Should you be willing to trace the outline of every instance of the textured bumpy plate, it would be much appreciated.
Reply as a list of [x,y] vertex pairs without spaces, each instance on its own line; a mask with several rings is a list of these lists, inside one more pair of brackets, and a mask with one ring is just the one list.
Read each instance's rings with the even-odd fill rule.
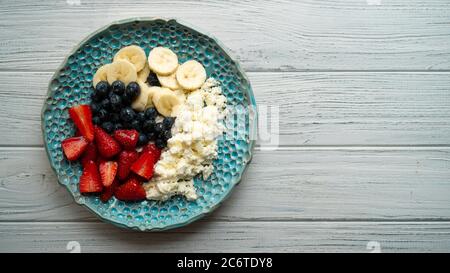
[[158,46],[170,47],[178,56],[180,63],[193,58],[202,63],[206,69],[208,76],[213,77],[220,82],[230,108],[237,106],[251,106],[256,110],[256,105],[250,84],[241,67],[218,40],[176,21],[151,18],[133,18],[113,23],[95,32],[80,43],[69,55],[55,73],[49,85],[48,94],[42,110],[42,124],[43,136],[50,164],[56,173],[60,184],[66,187],[77,203],[86,207],[102,219],[118,226],[144,231],[156,231],[180,227],[190,223],[211,212],[226,199],[239,181],[251,158],[254,141],[252,136],[256,135],[256,111],[251,114],[237,115],[241,121],[237,131],[238,138],[232,139],[219,139],[218,158],[214,163],[214,173],[206,180],[195,178],[195,185],[199,198],[195,201],[189,201],[181,197],[175,197],[165,202],[146,201],[133,203],[123,202],[114,198],[103,204],[97,196],[81,196],[77,184],[82,171],[80,163],[72,163],[66,160],[61,149],[61,141],[75,134],[75,128],[69,119],[67,109],[73,105],[89,103],[92,90],[92,78],[96,70],[103,64],[112,62],[113,56],[120,48],[133,44],[141,46],[148,54],[151,48]]

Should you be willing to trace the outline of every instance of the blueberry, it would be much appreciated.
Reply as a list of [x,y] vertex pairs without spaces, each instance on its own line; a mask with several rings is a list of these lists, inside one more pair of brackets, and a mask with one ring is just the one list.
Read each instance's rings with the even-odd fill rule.
[[162,137],[166,140],[170,139],[172,137],[171,130],[167,130],[162,133]]
[[101,121],[100,117],[96,116],[95,115],[92,119],[92,120],[95,125],[99,125],[101,122]]
[[97,116],[100,120],[101,121],[105,120],[105,119],[109,118],[109,113],[104,109],[100,109],[97,114]]
[[95,101],[99,101],[106,97],[106,94],[107,96],[109,90],[109,86],[108,82],[104,81],[100,81],[95,87],[94,93],[93,94],[93,98]]
[[107,133],[112,133],[114,128],[114,126],[112,122],[108,121],[104,122],[103,122],[101,126]]
[[149,120],[145,120],[142,124],[142,129],[147,133],[152,132],[154,130],[155,124],[154,120],[148,119]]
[[145,112],[138,112],[136,115],[136,119],[142,123],[146,121]]
[[159,135],[164,131],[163,124],[161,123],[156,123],[154,127],[154,130],[157,135]]
[[139,131],[141,126],[140,127],[140,122],[138,120],[134,119],[135,120],[132,120],[130,124],[131,128]]
[[122,100],[120,96],[114,93],[111,93],[109,100],[110,100],[111,108],[114,111],[119,111],[122,106]]
[[120,121],[120,117],[119,113],[113,112],[115,113],[111,113],[110,116],[110,121],[114,123],[119,123]]
[[158,138],[157,140],[156,138],[155,144],[157,148],[162,149],[165,147],[166,147],[167,143],[164,139],[160,138]]
[[141,89],[140,91],[140,86],[135,82],[130,82],[127,86],[125,92],[125,94],[132,100],[133,100],[139,96]]
[[140,134],[138,140],[138,145],[141,146],[142,146],[148,143],[149,140],[148,139],[146,135],[144,134]]
[[120,111],[121,120],[125,122],[130,122],[134,119],[135,115],[135,112],[129,107],[124,107],[126,108],[122,108],[121,113]]
[[110,110],[111,108],[110,100],[108,98],[106,98],[104,99],[100,102],[101,109],[102,108],[106,110]]
[[91,107],[92,114],[94,114],[94,115],[98,113],[98,112],[101,108],[99,104],[97,103],[91,103],[90,107]]
[[124,93],[125,89],[125,85],[122,81],[118,80],[117,80],[113,82],[111,86],[112,91],[116,94],[121,95]]
[[147,79],[147,83],[148,82],[150,86],[161,86],[161,85],[158,79],[156,74],[155,73],[151,71]]
[[173,117],[165,117],[162,123],[163,123],[164,129],[168,130],[169,128],[170,130],[175,121],[175,118]]
[[121,123],[118,123],[114,124],[114,128],[113,126],[114,131],[123,129],[123,127]]
[[157,114],[157,112],[155,108],[152,107],[145,110],[145,117],[148,119],[152,119],[156,118]]
[[147,132],[146,134],[149,140],[154,140],[156,137],[155,133],[153,132]]

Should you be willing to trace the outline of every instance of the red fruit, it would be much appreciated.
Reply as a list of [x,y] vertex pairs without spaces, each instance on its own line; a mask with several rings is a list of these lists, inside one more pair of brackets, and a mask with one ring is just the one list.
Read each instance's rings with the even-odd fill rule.
[[138,160],[133,163],[131,167],[131,170],[135,173],[146,179],[150,179],[153,175],[154,170],[154,165],[159,159],[161,152],[154,144],[148,144],[141,154]]
[[111,185],[113,182],[116,176],[118,168],[118,163],[113,161],[101,161],[99,165],[99,171],[101,179],[103,186],[107,187]]
[[92,143],[92,142],[88,144],[81,158],[81,162],[84,167],[86,163],[90,161],[94,161],[94,163],[97,159],[97,148],[94,143]]
[[92,114],[91,109],[89,105],[79,105],[77,106],[71,107],[69,110],[69,114],[71,118],[75,124],[81,134],[82,135],[91,143],[94,139],[94,126],[92,120]]
[[110,158],[119,153],[121,149],[119,144],[115,141],[113,137],[112,137],[102,129],[100,127],[96,126],[95,127],[95,136],[99,154],[105,158]]
[[110,186],[104,188],[104,189],[101,195],[100,194],[100,199],[102,202],[106,202],[113,196],[115,191],[119,184],[117,179],[115,180],[114,180]]
[[139,135],[138,131],[134,130],[116,130],[114,133],[114,138],[126,149],[133,149],[135,148],[138,141]]
[[98,193],[102,191],[103,187],[98,170],[97,164],[92,161],[90,161],[85,164],[82,175],[81,175],[79,183],[79,187],[80,193]]
[[135,151],[123,151],[119,154],[118,161],[119,166],[118,169],[118,178],[122,180],[126,179],[128,176],[130,172],[130,168],[131,166],[139,157],[138,153]]
[[134,179],[128,179],[127,182],[122,185],[118,186],[114,194],[117,199],[124,201],[135,201],[142,200],[146,198],[146,194],[145,190],[142,185],[138,180]]
[[63,151],[66,156],[68,160],[74,160],[78,159],[85,150],[88,144],[87,139],[82,136],[78,137],[73,137],[63,140],[61,144]]

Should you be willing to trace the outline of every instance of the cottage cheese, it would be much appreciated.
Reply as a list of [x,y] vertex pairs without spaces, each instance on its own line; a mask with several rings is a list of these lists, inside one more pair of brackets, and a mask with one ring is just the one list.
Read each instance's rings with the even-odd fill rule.
[[167,148],[162,152],[160,160],[156,163],[154,177],[145,186],[148,199],[157,200],[166,200],[175,195],[183,195],[189,200],[194,200],[198,198],[193,183],[193,178],[197,175],[202,174],[204,179],[208,178],[213,170],[212,162],[217,156],[217,138],[223,134],[225,128],[221,121],[226,117],[226,98],[222,95],[222,91],[217,81],[210,77],[200,89],[187,94],[186,98],[183,103],[174,110],[174,114],[176,117],[175,123],[172,129],[172,137],[168,141]]

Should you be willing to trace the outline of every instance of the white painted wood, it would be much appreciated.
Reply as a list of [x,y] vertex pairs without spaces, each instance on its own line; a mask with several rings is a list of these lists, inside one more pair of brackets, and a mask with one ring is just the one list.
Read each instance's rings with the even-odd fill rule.
[[[254,73],[249,73],[258,105],[280,106],[280,135],[279,144],[284,145],[434,145],[450,144],[450,73],[359,73],[341,72],[301,73],[297,72],[271,73]],[[0,145],[42,145],[40,114],[51,73],[34,73],[0,72],[0,117],[1,131]]]
[[[229,199],[207,219],[228,221],[241,220],[249,221],[260,220],[268,221],[275,220],[291,221],[304,220],[387,220],[450,219],[450,149],[419,149],[415,150],[401,149],[394,150],[384,149],[367,150],[359,148],[349,149],[332,149],[307,148],[277,151],[257,151],[253,160],[241,183]],[[1,166],[0,173],[0,221],[74,221],[95,219],[89,212],[77,206],[63,187],[59,186],[53,173],[41,148],[31,149],[0,149]]]
[[114,20],[140,16],[157,16],[178,18],[212,33],[227,45],[243,64],[245,69],[255,71],[270,70],[410,70],[449,69],[450,49],[448,23],[450,3],[446,0],[382,0],[380,5],[369,5],[369,0],[289,1],[187,1],[178,0],[166,1],[137,0],[133,1],[113,0],[102,1],[80,0],[81,5],[69,5],[75,1],[37,1],[18,0],[14,1],[2,1],[0,23],[1,28],[0,37],[0,70],[53,71],[76,44],[90,33]]
[[69,241],[79,242],[82,252],[372,252],[366,247],[369,242],[380,243],[381,252],[449,252],[450,246],[450,227],[449,222],[206,222],[202,221],[185,228],[167,232],[147,233],[126,231],[104,223],[63,223],[59,222],[37,223],[0,223],[0,252],[67,252],[66,247]]

